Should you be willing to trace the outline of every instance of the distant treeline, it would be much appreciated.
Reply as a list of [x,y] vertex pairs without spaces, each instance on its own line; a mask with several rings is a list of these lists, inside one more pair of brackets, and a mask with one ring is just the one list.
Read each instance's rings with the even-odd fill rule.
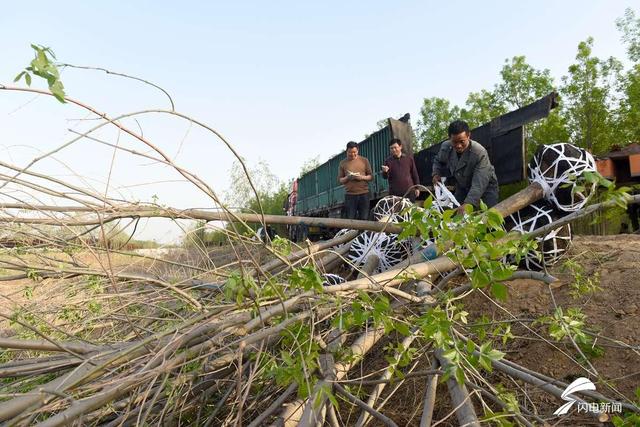
[[569,142],[586,149],[597,155],[608,151],[617,146],[623,147],[629,143],[640,141],[640,20],[630,8],[615,22],[626,50],[630,66],[625,68],[620,60],[614,57],[600,58],[593,55],[594,38],[588,37],[578,44],[574,63],[568,67],[567,73],[557,81],[552,78],[549,69],[537,69],[526,62],[525,56],[516,56],[506,60],[500,72],[500,81],[490,90],[483,89],[469,94],[463,107],[452,105],[450,101],[444,98],[433,97],[424,99],[416,129],[415,148],[421,149],[439,142],[447,137],[446,127],[450,121],[459,118],[466,120],[473,127],[489,122],[492,118],[521,107],[555,90],[561,95],[559,108],[555,109],[549,117],[527,127],[527,137],[528,147],[557,142]]

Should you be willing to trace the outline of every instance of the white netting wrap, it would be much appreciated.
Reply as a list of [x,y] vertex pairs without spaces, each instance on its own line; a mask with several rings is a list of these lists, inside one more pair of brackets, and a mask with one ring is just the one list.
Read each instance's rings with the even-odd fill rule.
[[[447,210],[459,207],[460,204],[455,197],[446,187],[444,183],[445,179],[443,176],[442,181],[434,186],[434,194],[432,194],[432,198],[433,202],[431,206],[428,210],[424,208],[418,207],[414,208],[422,213],[422,221],[426,223],[428,216],[435,212],[442,213]],[[423,249],[435,243],[434,237],[426,236],[420,236],[422,237],[409,239],[412,245],[414,253]]]
[[442,182],[438,183],[434,186],[435,193],[434,204],[441,212],[447,209],[457,208],[460,204],[455,197],[446,187],[444,183],[445,178],[442,178]]
[[379,200],[373,209],[373,215],[375,220],[380,221],[388,221],[394,223],[404,222],[408,220],[408,214],[402,212],[414,205],[408,199],[396,196],[388,196]]
[[559,143],[557,144],[540,146],[536,152],[528,167],[529,173],[529,181],[538,183],[543,187],[545,198],[552,203],[559,209],[566,212],[576,211],[584,207],[595,190],[596,184],[585,186],[584,191],[575,191],[576,186],[575,179],[583,173],[596,171],[595,161],[592,155],[584,150],[567,143]]
[[[564,255],[570,246],[572,237],[570,225],[566,225],[553,230],[544,236],[537,237],[538,247],[542,260],[534,253],[529,253],[522,262],[522,266],[529,270],[542,270],[558,262],[562,255]],[[549,203],[544,201],[539,201],[513,214],[505,219],[505,227],[509,230],[517,231],[521,233],[525,233],[533,231],[552,222],[560,217]]]
[[543,260],[546,266],[550,266],[556,264],[567,251],[571,245],[572,239],[572,232],[570,224],[567,224],[552,231],[545,236],[544,237],[542,243],[542,248]]
[[399,242],[396,235],[366,231],[362,233],[356,238],[353,241],[349,255],[350,260],[355,264],[359,266],[364,265],[371,254],[377,255],[379,259],[379,263],[377,268],[373,273],[379,273],[387,270],[396,265],[409,256],[411,252],[410,244],[406,242]]
[[329,286],[341,284],[346,282],[346,280],[342,277],[338,275],[334,274],[327,273],[322,276],[323,278],[323,286]]
[[[347,229],[341,229],[335,234],[334,238],[342,237],[343,236],[353,230]],[[346,242],[339,245],[333,246],[333,250],[337,250],[343,247],[345,247],[343,246],[349,242]]]

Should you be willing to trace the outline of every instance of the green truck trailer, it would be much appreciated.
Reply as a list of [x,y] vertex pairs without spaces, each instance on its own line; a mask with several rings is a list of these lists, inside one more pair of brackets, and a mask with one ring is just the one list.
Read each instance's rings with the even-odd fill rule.
[[[298,193],[294,211],[294,215],[307,216],[340,217],[344,201],[345,189],[337,180],[339,165],[344,158],[346,152],[342,151],[314,169],[306,173],[299,178],[297,184]],[[369,160],[375,177],[369,186],[372,200],[380,199],[388,194],[388,181],[382,177],[381,167],[384,161],[389,155],[388,142],[395,137],[403,142],[403,149],[407,155],[413,155],[411,142],[412,132],[408,113],[399,120],[389,118],[385,127],[372,134],[359,143],[359,154]]]

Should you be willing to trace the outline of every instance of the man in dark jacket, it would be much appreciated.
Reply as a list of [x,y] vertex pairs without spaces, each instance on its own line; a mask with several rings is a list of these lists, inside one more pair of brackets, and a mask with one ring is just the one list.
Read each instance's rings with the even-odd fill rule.
[[455,197],[462,204],[458,209],[458,213],[463,213],[465,205],[472,205],[477,208],[481,200],[490,207],[498,203],[498,183],[494,168],[491,164],[486,149],[477,142],[470,139],[470,132],[468,124],[460,119],[450,124],[448,130],[449,139],[443,143],[438,154],[434,159],[432,172],[433,184],[440,182],[442,176],[452,177],[456,180]]
[[402,143],[400,139],[395,138],[390,141],[389,146],[391,154],[384,162],[385,163],[381,166],[383,178],[389,180],[389,194],[394,196],[407,197],[413,202],[419,194],[419,190],[410,188],[420,184],[419,178],[413,156],[402,153]]

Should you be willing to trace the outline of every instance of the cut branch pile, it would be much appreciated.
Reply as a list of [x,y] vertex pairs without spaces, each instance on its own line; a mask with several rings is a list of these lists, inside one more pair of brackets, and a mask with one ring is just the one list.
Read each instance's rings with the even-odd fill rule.
[[[239,213],[228,210],[206,183],[178,165],[145,138],[120,124],[122,117],[112,119],[70,98],[69,102],[95,113],[103,122],[76,138],[91,138],[94,131],[108,124],[131,136],[157,154],[126,153],[166,164],[210,198],[217,211],[170,208],[149,203],[128,203],[32,170],[41,157],[24,167],[0,163],[7,172],[1,176],[3,237],[10,244],[0,252],[1,281],[21,287],[4,295],[0,315],[11,336],[0,339],[0,422],[10,425],[66,426],[71,425],[333,425],[366,425],[374,420],[388,426],[404,424],[410,417],[397,420],[384,409],[410,379],[424,381],[426,393],[415,411],[414,423],[426,426],[437,420],[475,427],[485,420],[506,420],[523,425],[543,424],[552,418],[532,406],[518,406],[528,398],[522,391],[511,400],[500,383],[521,391],[526,383],[555,397],[559,407],[566,383],[510,362],[494,343],[481,341],[456,301],[482,289],[469,283],[486,253],[474,252],[473,238],[460,251],[426,261],[422,252],[389,270],[373,275],[381,259],[372,255],[358,270],[346,260],[356,230],[329,241],[303,244],[288,251],[243,236],[233,228],[247,222],[315,225],[368,231],[398,233],[405,228],[389,222],[351,221]],[[205,262],[182,261],[170,256],[147,256],[108,245],[109,228],[146,217],[230,222],[228,249],[237,260],[220,266],[200,247]],[[593,391],[581,392],[578,401],[619,403],[625,411],[640,413],[638,406],[609,387],[611,398]],[[497,207],[503,217],[540,198],[542,190],[535,185]],[[502,280],[523,277],[549,285],[555,278],[543,273],[510,271]],[[325,273],[352,275],[344,283],[326,284]],[[436,407],[442,388],[437,383],[447,384],[449,407]],[[501,234],[491,245],[521,239]],[[473,267],[462,262],[461,255],[479,258]],[[589,410],[594,418],[605,420],[606,412]],[[588,363],[576,362],[589,375]],[[529,327],[526,320],[510,320]],[[163,112],[182,117],[175,110]],[[52,205],[39,200],[56,200]]]

